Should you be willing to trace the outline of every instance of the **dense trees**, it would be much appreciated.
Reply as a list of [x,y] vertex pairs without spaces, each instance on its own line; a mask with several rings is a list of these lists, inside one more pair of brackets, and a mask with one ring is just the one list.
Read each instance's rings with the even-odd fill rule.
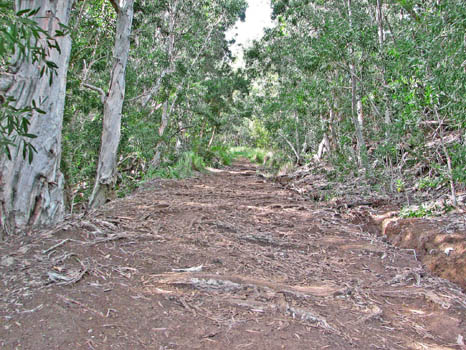
[[205,162],[218,162],[234,142],[274,149],[296,164],[324,160],[333,164],[342,176],[353,174],[374,178],[392,186],[410,171],[422,176],[433,184],[449,184],[454,198],[455,187],[466,182],[465,110],[466,52],[465,48],[466,10],[462,0],[395,1],[371,0],[272,0],[275,25],[246,52],[246,69],[234,69],[225,34],[245,12],[245,0],[81,1],[35,1],[17,1],[15,6],[0,1],[0,102],[1,190],[0,197],[2,230],[56,222],[61,219],[65,210],[74,210],[75,206],[99,206],[116,195],[132,189],[139,181],[154,175],[178,175],[178,167],[200,168]]
[[279,24],[248,52],[249,75],[260,78],[264,87],[256,93],[255,122],[264,126],[269,136],[270,146],[283,149],[298,162],[314,157],[320,159],[326,149],[330,161],[339,166],[341,171],[364,169],[368,176],[385,175],[389,184],[403,177],[408,169],[441,182],[450,182],[454,194],[454,183],[465,182],[465,147],[466,105],[462,96],[466,95],[465,43],[466,9],[464,2],[455,0],[441,1],[365,1],[353,0],[341,1],[273,0],[274,14]]
[[[187,132],[195,129],[212,140],[218,123],[214,115],[227,107],[222,101],[232,93],[233,88],[213,89],[211,85],[232,85],[236,75],[227,66],[228,49],[224,33],[245,10],[245,2],[240,0],[220,1],[137,1],[109,1],[77,2],[72,9],[72,1],[56,2],[20,1],[15,5],[1,3],[2,21],[10,25],[2,31],[2,68],[1,72],[2,134],[2,229],[23,229],[27,226],[55,222],[62,218],[64,210],[62,169],[66,178],[66,197],[71,207],[76,196],[83,190],[86,199],[97,171],[97,176],[91,201],[93,207],[102,204],[112,195],[117,177],[116,166],[126,166],[129,175],[147,165],[161,149],[158,144],[181,151],[189,150],[199,134]],[[63,114],[67,71],[69,88],[65,114],[64,155],[60,168]],[[122,105],[126,99],[132,102],[124,110],[122,156],[118,159]],[[64,35],[63,31],[71,17],[71,35]],[[70,36],[75,41],[69,69],[68,62],[71,46]],[[134,32],[131,36],[133,9],[135,14]],[[124,75],[127,58],[129,62],[128,74]],[[101,139],[100,156],[98,162],[99,140]]]
[[[207,150],[212,134],[217,135],[222,122],[218,115],[228,110],[231,106],[226,102],[241,81],[240,75],[233,72],[229,66],[229,53],[225,33],[245,11],[245,2],[236,0],[222,1],[137,1],[134,5],[134,19],[126,78],[126,91],[121,130],[120,156],[115,159],[120,172],[116,189],[123,189],[125,184],[132,186],[143,177],[166,168],[189,153]],[[86,2],[76,7],[73,25],[85,33],[75,30],[73,40],[74,44],[70,68],[68,104],[65,112],[64,157],[62,164],[67,180],[67,193],[69,201],[82,202],[89,196],[96,169],[96,158],[99,151],[99,138],[97,133],[103,113],[102,102],[108,98],[105,86],[109,84],[112,34],[115,30],[116,20],[114,12],[108,1]],[[107,193],[112,198],[113,187]]]

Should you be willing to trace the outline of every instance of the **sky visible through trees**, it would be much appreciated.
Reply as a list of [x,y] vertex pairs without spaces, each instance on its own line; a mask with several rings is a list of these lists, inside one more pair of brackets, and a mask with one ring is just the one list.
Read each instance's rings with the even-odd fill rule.
[[273,26],[273,22],[271,19],[272,10],[270,0],[248,0],[248,7],[246,11],[246,17],[244,22],[240,21],[237,22],[234,27],[227,32],[227,39],[235,39],[235,43],[229,47],[237,59],[236,65],[241,66],[243,63],[243,49],[246,49],[251,46],[254,40],[259,40],[264,34],[264,29],[269,28]]
[[[451,194],[453,208],[457,205],[456,192],[463,193],[466,180],[466,84],[466,8],[463,0],[394,0],[270,0],[196,0],[134,1],[134,19],[125,23],[119,0],[68,1],[59,6],[44,0],[35,0],[30,3],[55,17],[46,17],[35,9],[15,8],[14,4],[0,0],[0,58],[0,119],[3,183],[0,193],[0,224],[4,230],[59,221],[65,213],[83,209],[90,204],[97,206],[134,190],[141,182],[157,177],[186,177],[209,166],[231,163],[233,147],[244,146],[269,154],[267,166],[275,172],[301,165],[328,165],[328,178],[333,181],[345,181],[349,178],[362,177],[374,186],[373,191],[402,192],[410,185],[414,192],[443,188]],[[92,188],[104,188],[97,202],[92,200]],[[109,107],[122,106],[109,113]]]

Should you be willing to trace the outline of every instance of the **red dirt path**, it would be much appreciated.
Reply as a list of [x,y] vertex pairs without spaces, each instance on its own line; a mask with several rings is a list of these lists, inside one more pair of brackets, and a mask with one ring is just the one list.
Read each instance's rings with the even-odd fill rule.
[[161,180],[153,181],[130,197],[112,202],[100,210],[69,220],[52,230],[32,233],[26,237],[14,237],[0,244],[0,349],[158,349],[465,349],[466,325],[466,297],[456,285],[431,275],[414,258],[411,252],[393,247],[349,221],[336,211],[305,201],[298,195],[256,176],[256,167],[240,161],[232,167],[183,181]]

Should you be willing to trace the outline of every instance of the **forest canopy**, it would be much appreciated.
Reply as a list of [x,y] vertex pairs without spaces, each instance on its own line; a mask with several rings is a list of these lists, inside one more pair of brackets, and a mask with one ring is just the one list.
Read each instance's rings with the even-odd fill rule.
[[8,232],[27,227],[60,221],[65,213],[99,205],[134,190],[140,182],[155,177],[184,177],[209,165],[228,164],[232,158],[231,148],[237,146],[262,149],[274,155],[269,165],[278,169],[284,165],[331,164],[340,180],[353,176],[362,176],[377,184],[379,190],[397,191],[402,183],[413,177],[426,186],[448,188],[455,204],[457,189],[466,185],[466,7],[463,0],[336,0],[272,0],[274,27],[267,29],[263,38],[246,50],[244,66],[236,69],[226,33],[239,20],[245,20],[246,0],[195,1],[191,0],[63,1],[59,4],[33,0],[26,9],[24,2],[0,2],[0,140],[2,163],[0,203],[2,229]]

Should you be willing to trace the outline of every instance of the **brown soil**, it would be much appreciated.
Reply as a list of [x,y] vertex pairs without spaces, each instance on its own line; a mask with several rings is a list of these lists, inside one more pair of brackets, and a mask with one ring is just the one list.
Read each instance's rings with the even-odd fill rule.
[[409,249],[415,249],[417,256],[429,270],[436,275],[456,283],[465,291],[466,289],[466,225],[464,224],[465,216],[459,217],[455,215],[451,215],[445,218],[429,218],[395,219],[387,220],[383,227],[383,232],[391,243],[399,247]]
[[112,202],[100,210],[70,219],[52,230],[31,233],[25,237],[12,237],[0,245],[0,349],[10,349],[318,349],[465,349],[466,325],[466,297],[457,285],[429,274],[409,250],[396,248],[348,217],[346,212],[306,201],[298,194],[257,176],[255,166],[240,161],[235,166],[183,181],[161,180],[153,181],[130,197]]

